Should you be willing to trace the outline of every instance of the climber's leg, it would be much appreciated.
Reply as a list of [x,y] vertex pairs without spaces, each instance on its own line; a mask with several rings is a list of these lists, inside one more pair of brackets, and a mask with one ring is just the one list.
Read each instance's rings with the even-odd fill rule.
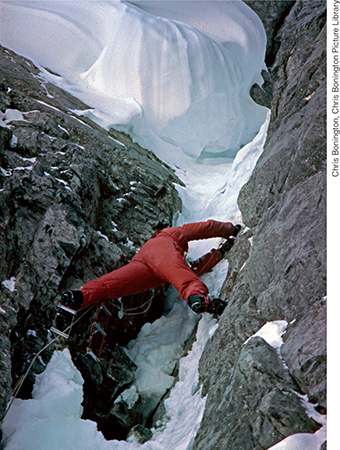
[[92,280],[87,283],[81,288],[81,292],[83,293],[84,301],[82,306],[86,306],[104,299],[118,298],[130,295],[162,285],[164,282],[154,275],[147,265],[140,261],[132,260],[130,263],[95,280]]

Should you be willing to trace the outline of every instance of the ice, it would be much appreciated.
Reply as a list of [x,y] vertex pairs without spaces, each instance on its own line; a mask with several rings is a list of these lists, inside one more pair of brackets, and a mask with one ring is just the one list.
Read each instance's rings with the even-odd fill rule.
[[82,410],[81,403],[83,394],[82,389],[83,381],[79,372],[72,363],[69,352],[66,348],[63,352],[55,352],[44,373],[38,377],[30,400],[15,400],[7,415],[2,428],[5,438],[5,449],[10,450],[36,450],[40,449],[61,450],[74,450],[78,448],[89,449],[99,449],[101,442],[105,441],[102,435],[98,433],[94,422],[80,420]]
[[163,316],[152,324],[148,323],[143,326],[136,340],[130,342],[127,348],[127,354],[138,366],[135,377],[134,384],[142,398],[143,406],[145,413],[153,410],[161,398],[167,391],[174,384],[175,380],[172,374],[178,361],[183,353],[184,345],[195,327],[199,318],[199,316],[191,311],[183,300],[175,303],[167,316]]
[[2,282],[3,286],[5,287],[12,292],[14,292],[16,290],[15,287],[16,279],[15,277],[11,277],[9,280],[6,280]]
[[[141,448],[140,444],[132,442],[118,441],[106,441],[100,432],[96,428],[96,423],[89,420],[80,420],[82,409],[81,405],[83,380],[78,370],[74,367],[69,353],[67,349],[61,352],[56,351],[46,369],[37,379],[31,400],[15,400],[8,413],[2,429],[5,436],[5,450],[61,450],[103,450],[120,449],[137,450]],[[212,335],[216,328],[216,320],[209,315],[205,315],[200,322],[197,334],[197,339],[187,357],[181,360],[179,368],[179,379],[169,398],[165,401],[166,414],[157,429],[153,430],[154,434],[152,440],[143,445],[144,449],[156,450],[162,448],[169,450],[178,450],[187,448],[191,440],[195,435],[203,413],[206,399],[201,397],[201,392],[197,390],[198,380],[198,360],[208,338]],[[132,387],[129,391],[122,394],[126,398],[132,401],[136,390]],[[165,324],[159,323],[160,328]]]
[[284,320],[279,320],[277,321],[267,322],[264,326],[246,341],[245,343],[249,341],[253,337],[257,336],[262,338],[270,345],[275,349],[279,350],[283,344],[282,336],[284,333],[288,324],[288,322]]
[[[264,121],[267,109],[254,103],[249,94],[249,88],[255,80],[261,84],[260,72],[263,66],[266,39],[263,26],[256,14],[240,0],[231,2],[180,2],[162,2],[140,3],[147,12],[130,3],[117,1],[68,2],[66,9],[63,2],[33,1],[3,2],[0,20],[0,40],[2,44],[32,59],[37,64],[54,72],[50,74],[45,70],[43,76],[71,92],[92,107],[83,113],[106,128],[114,125],[133,134],[140,143],[152,150],[163,160],[173,165],[205,157],[215,158],[219,153],[233,158],[240,147],[251,141]],[[161,17],[150,13],[154,7]]]
[[185,187],[177,186],[177,189],[183,201],[183,209],[182,214],[178,217],[177,224],[180,225],[190,220],[195,221],[208,219],[213,217],[217,220],[225,220],[234,221],[234,223],[242,222],[242,217],[237,202],[238,194],[241,188],[249,179],[257,161],[263,150],[270,118],[270,113],[268,112],[265,120],[252,142],[244,146],[237,154],[234,160],[230,160],[222,161],[217,165],[196,164],[195,166],[189,166],[181,175],[181,179],[185,182]]
[[169,398],[165,402],[166,414],[163,420],[163,426],[158,430],[153,430],[154,434],[153,439],[143,446],[147,449],[154,450],[158,449],[177,450],[184,450],[189,448],[197,432],[204,410],[206,398],[202,398],[201,391],[197,390],[198,384],[198,365],[199,359],[207,341],[212,335],[216,329],[216,320],[212,319],[210,315],[204,315],[200,321],[197,333],[197,339],[193,345],[192,349],[186,358],[181,359],[179,369],[179,379],[172,391]]

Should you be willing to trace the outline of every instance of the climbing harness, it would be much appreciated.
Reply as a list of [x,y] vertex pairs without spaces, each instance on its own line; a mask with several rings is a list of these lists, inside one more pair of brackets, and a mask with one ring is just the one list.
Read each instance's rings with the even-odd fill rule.
[[[114,305],[116,308],[120,310],[123,314],[127,316],[138,315],[144,314],[150,309],[152,302],[153,299],[151,298],[141,305],[137,306],[137,307],[125,309],[116,305]],[[146,309],[145,309],[141,311],[137,312],[138,310],[145,307],[147,305]]]

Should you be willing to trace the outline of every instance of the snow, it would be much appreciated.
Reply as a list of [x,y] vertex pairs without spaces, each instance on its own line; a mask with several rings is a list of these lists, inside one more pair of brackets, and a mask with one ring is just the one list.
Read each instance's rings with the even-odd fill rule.
[[[312,418],[318,423],[322,425],[320,429],[313,434],[304,433],[300,433],[292,435],[275,445],[271,447],[267,450],[319,450],[324,441],[327,439],[327,430],[326,417],[322,415],[315,411],[314,407],[315,406],[308,402],[307,396],[300,396],[301,400],[306,410],[307,415]],[[329,447],[329,443],[328,441],[328,449]]]
[[[177,2],[151,2],[146,6],[149,11],[155,7],[159,16],[151,14],[129,3],[117,1],[101,1],[69,2],[64,8],[64,2],[31,1],[1,2],[0,40],[3,45],[30,57],[36,64],[49,69],[58,75],[42,70],[43,77],[59,85],[80,98],[92,108],[81,112],[107,129],[114,125],[133,133],[139,142],[155,152],[161,159],[171,164],[188,162],[192,158],[215,157],[222,154],[234,157],[237,151],[254,137],[265,118],[267,110],[253,102],[248,93],[254,81],[261,83],[260,72],[264,65],[265,33],[259,18],[242,1],[228,2],[180,2],[180,9]],[[195,15],[187,24],[179,21]],[[175,13],[176,21],[165,19]]]
[[96,231],[96,233],[99,237],[104,239],[108,242],[109,242],[109,238],[100,231]]
[[4,113],[0,111],[1,126],[7,126],[10,122],[15,121],[25,121],[23,114],[23,113],[17,110],[9,109],[7,109]]
[[197,323],[199,316],[191,311],[183,301],[176,301],[168,315],[164,316],[152,323],[148,323],[144,325],[139,334],[137,339],[129,343],[127,347],[127,354],[138,366],[134,383],[142,398],[143,405],[143,409],[149,412],[155,408],[159,400],[174,383],[174,378],[172,374],[178,361],[183,353],[184,345]]
[[257,336],[263,339],[270,345],[274,348],[278,350],[280,349],[283,343],[282,336],[284,333],[288,324],[288,322],[284,320],[279,321],[275,321],[266,323],[261,329],[257,331],[254,335],[247,339],[246,343],[253,337]]
[[[2,428],[5,438],[5,450],[78,450],[108,450],[119,449],[137,450],[142,446],[138,443],[121,441],[106,441],[101,433],[97,432],[96,424],[89,420],[80,420],[82,409],[81,405],[83,380],[78,370],[74,367],[68,349],[61,351],[56,351],[43,373],[38,376],[31,400],[15,400],[7,415]],[[198,360],[207,340],[212,334],[216,328],[216,320],[206,315],[200,320],[197,335],[197,339],[187,357],[181,360],[179,368],[179,379],[165,403],[166,414],[154,433],[152,440],[144,444],[143,448],[153,450],[164,448],[168,450],[186,449],[195,435],[203,413],[206,399],[201,398],[200,391],[196,390],[198,383]],[[152,324],[155,330],[157,325]],[[181,401],[179,406],[179,397]]]
[[55,352],[43,374],[37,377],[31,400],[16,400],[13,404],[7,415],[3,428],[4,436],[14,436],[7,444],[5,439],[5,448],[14,450],[25,449],[74,450],[78,448],[90,449],[89,443],[97,445],[91,448],[100,448],[100,444],[104,439],[97,431],[95,422],[79,420],[82,410],[81,406],[83,381],[79,371],[73,366],[68,349],[61,352]]
[[28,335],[26,336],[32,336],[36,337],[36,331],[34,330],[28,330],[26,334]]
[[[318,423],[323,426],[313,434],[304,433],[300,433],[292,435],[275,445],[271,447],[267,450],[319,450],[324,441],[327,439],[327,432],[326,417],[315,410],[315,405],[308,402],[308,398],[297,393],[295,393],[299,396],[308,416],[314,419]],[[246,340],[244,344],[254,337],[258,336],[265,340],[270,345],[277,350],[277,351],[280,356],[280,349],[283,343],[282,337],[288,325],[288,321],[283,320],[277,321],[268,322],[252,336]]]
[[[236,197],[244,183],[248,180],[263,149],[270,117],[267,109],[255,104],[248,94],[250,86],[255,82],[261,84],[266,42],[264,29],[257,15],[241,1],[139,1],[128,3],[114,0],[62,1],[23,1],[1,1],[0,6],[0,44],[34,61],[40,69],[39,79],[45,90],[47,80],[75,95],[89,106],[85,111],[69,111],[79,116],[86,116],[108,130],[113,126],[130,134],[135,141],[152,151],[163,161],[172,167],[185,186],[176,186],[183,203],[183,211],[174,218],[174,225],[210,219],[243,223]],[[146,449],[189,450],[198,429],[204,410],[206,398],[202,398],[198,383],[198,362],[205,345],[219,325],[209,314],[195,315],[182,300],[177,300],[178,293],[171,287],[167,295],[165,315],[153,323],[144,326],[136,340],[130,343],[126,351],[139,366],[133,385],[121,395],[132,404],[138,391],[146,409],[153,406],[156,396],[172,386],[171,392],[165,403],[166,413],[153,431],[153,438],[142,446],[136,442],[106,441],[94,422],[81,419],[82,377],[73,364],[68,351],[55,352],[43,373],[37,377],[32,400],[14,400],[3,424],[5,450],[78,450]],[[275,446],[275,450],[318,449],[324,436],[321,430],[313,435],[296,435]],[[228,262],[224,260],[202,278],[213,296],[218,296],[228,269]],[[284,324],[280,322],[268,324],[257,333],[279,350]],[[195,259],[219,243],[219,238],[191,243],[189,257]],[[187,356],[180,359],[178,379],[173,379],[172,370],[183,352],[184,344],[197,325],[196,341]],[[0,125],[8,127],[13,120],[24,120],[24,113],[13,109],[0,114]],[[2,284],[14,288],[14,284],[7,281]],[[133,247],[133,243],[128,239],[126,246]],[[11,176],[2,168],[3,175]]]
[[15,277],[11,277],[9,280],[6,280],[2,282],[3,286],[5,287],[12,292],[14,292],[16,290],[15,287],[16,279]]

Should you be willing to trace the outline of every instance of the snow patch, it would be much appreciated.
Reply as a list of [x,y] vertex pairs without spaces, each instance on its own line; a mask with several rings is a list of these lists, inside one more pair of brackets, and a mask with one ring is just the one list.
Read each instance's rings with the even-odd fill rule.
[[108,237],[105,235],[100,231],[96,231],[96,233],[99,237],[104,239],[108,242],[110,242]]
[[257,332],[246,340],[243,345],[247,343],[251,338],[258,336],[262,338],[270,345],[277,350],[281,348],[283,341],[282,336],[284,333],[288,324],[288,322],[284,320],[278,321],[268,322]]
[[15,287],[16,279],[15,277],[12,277],[8,280],[6,280],[1,283],[6,287],[6,288],[12,292],[16,291]]
[[55,352],[45,370],[42,374],[37,376],[31,400],[24,400],[16,399],[8,413],[2,428],[5,437],[4,446],[7,450],[16,450],[20,449],[35,450],[39,448],[52,450],[69,449],[99,450],[101,443],[105,442],[103,436],[98,432],[96,423],[89,421],[81,421],[82,407],[82,390],[83,380],[79,372],[72,363],[69,351],[66,349],[61,352]]

